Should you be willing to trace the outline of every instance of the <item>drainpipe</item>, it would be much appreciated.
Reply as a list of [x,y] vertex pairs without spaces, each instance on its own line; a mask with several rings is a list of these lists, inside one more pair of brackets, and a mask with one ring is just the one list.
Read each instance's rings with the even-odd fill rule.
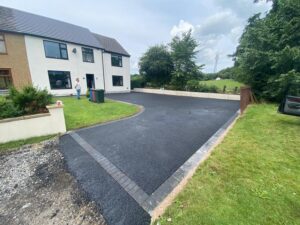
[[104,69],[104,65],[103,54],[104,50],[101,50],[102,62],[103,76],[103,83],[104,91],[106,91],[105,88],[105,80]]

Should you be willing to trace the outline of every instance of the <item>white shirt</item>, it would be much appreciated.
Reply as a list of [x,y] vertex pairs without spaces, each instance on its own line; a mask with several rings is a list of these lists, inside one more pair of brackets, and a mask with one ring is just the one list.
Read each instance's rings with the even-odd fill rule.
[[76,91],[77,90],[81,90],[81,87],[79,82],[77,82],[75,86]]

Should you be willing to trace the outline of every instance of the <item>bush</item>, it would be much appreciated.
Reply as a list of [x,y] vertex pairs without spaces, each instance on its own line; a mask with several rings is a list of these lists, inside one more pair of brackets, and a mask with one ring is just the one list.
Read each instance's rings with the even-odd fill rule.
[[40,90],[31,86],[26,86],[20,91],[14,88],[11,88],[9,92],[9,98],[12,102],[15,107],[23,113],[21,114],[32,114],[45,112],[47,111],[46,106],[47,105],[52,103],[52,95],[47,92],[49,91],[45,90]]
[[273,101],[280,102],[285,96],[286,95],[300,96],[300,73],[295,71],[296,70],[292,70],[285,74],[282,74],[278,77],[269,79],[268,82],[269,89],[263,92],[263,95],[265,99],[269,99]]
[[188,91],[203,92],[213,93],[217,93],[218,91],[218,90],[217,86],[213,85],[208,85],[202,84],[198,81],[200,80],[191,80],[187,82],[187,86],[186,86]]
[[8,101],[4,99],[2,101],[0,98],[0,119],[4,119],[5,118],[21,116],[22,114],[22,112],[10,101]]
[[138,88],[144,88],[146,84],[146,82],[144,76],[138,75],[134,75],[136,76],[132,76],[131,79],[131,89]]

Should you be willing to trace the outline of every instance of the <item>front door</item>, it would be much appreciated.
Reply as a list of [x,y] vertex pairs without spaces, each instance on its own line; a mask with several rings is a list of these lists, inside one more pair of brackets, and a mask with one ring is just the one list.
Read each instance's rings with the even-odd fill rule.
[[87,89],[94,89],[95,87],[94,74],[86,74]]

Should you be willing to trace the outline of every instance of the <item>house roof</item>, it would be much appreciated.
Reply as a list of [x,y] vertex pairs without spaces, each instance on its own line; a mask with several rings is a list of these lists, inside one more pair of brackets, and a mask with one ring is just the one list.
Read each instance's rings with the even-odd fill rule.
[[64,22],[33,14],[0,6],[0,30],[5,31],[18,33],[49,38],[89,46],[97,48],[102,48],[101,44],[100,44],[87,28],[85,28]]
[[121,54],[126,56],[130,56],[128,52],[122,47],[116,39],[105,36],[98,34],[94,34],[96,33],[92,34],[95,36],[97,40],[101,43],[105,50],[106,51],[108,52]]
[[130,56],[127,52],[115,39],[96,34],[91,33],[89,29],[68,23],[45,17],[6,7],[0,6],[0,31],[10,32],[23,34],[47,38],[52,39],[59,40],[67,42],[72,43],[103,49],[109,52],[113,52]]

